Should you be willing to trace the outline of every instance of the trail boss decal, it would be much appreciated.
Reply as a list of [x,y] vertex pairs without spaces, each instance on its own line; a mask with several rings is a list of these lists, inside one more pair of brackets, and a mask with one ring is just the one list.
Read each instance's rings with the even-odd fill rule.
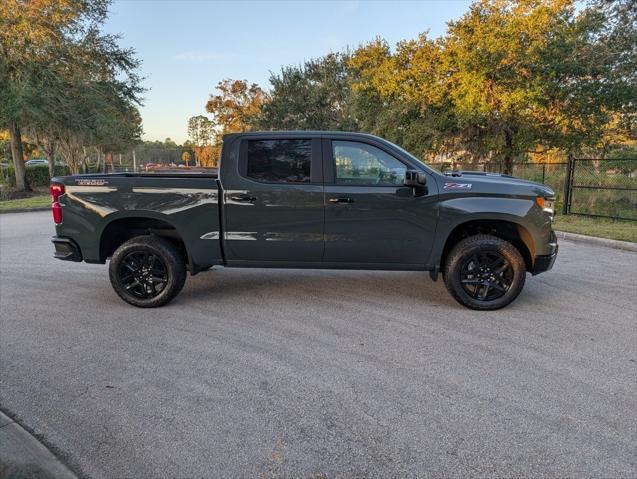
[[108,181],[101,179],[76,179],[76,184],[82,186],[102,186],[108,184]]
[[443,189],[471,189],[472,185],[473,184],[467,183],[446,182],[444,185]]

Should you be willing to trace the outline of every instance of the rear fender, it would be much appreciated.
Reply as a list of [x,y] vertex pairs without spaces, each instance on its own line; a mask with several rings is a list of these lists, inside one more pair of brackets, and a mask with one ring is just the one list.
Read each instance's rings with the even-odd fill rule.
[[[169,188],[164,185],[167,179],[153,178],[135,178],[134,186],[130,179],[122,177],[110,178],[107,185],[85,187],[66,183],[66,194],[60,197],[64,218],[63,223],[55,228],[59,237],[69,237],[77,242],[86,262],[103,263],[105,260],[100,253],[100,247],[105,229],[115,221],[129,218],[152,219],[164,222],[173,227],[185,245],[192,273],[222,262],[219,234],[219,211],[217,182],[212,189],[203,180],[173,179]],[[202,188],[192,188],[200,184]]]

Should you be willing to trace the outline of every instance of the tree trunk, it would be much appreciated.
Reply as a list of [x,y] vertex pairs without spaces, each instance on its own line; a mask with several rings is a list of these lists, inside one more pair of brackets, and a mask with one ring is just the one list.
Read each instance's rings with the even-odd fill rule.
[[508,129],[504,131],[505,141],[505,149],[503,158],[504,162],[503,169],[503,173],[507,175],[512,175],[513,171],[513,139],[512,134]]
[[55,176],[55,152],[56,148],[54,144],[52,143],[51,142],[50,148],[44,150],[46,156],[49,163],[48,165],[49,171],[49,177],[52,178]]
[[21,134],[18,124],[14,121],[9,123],[10,146],[14,165],[16,181],[16,189],[19,191],[30,191],[30,187],[26,181],[26,168],[25,168]]

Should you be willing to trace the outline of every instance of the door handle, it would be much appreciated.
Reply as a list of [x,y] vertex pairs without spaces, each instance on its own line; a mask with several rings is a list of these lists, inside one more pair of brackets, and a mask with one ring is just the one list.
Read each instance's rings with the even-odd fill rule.
[[241,202],[255,202],[257,198],[252,196],[244,195],[238,195],[236,196],[231,196],[230,199],[234,201]]
[[328,201],[332,203],[352,203],[355,201],[351,198],[347,197],[343,197],[339,198],[330,198]]

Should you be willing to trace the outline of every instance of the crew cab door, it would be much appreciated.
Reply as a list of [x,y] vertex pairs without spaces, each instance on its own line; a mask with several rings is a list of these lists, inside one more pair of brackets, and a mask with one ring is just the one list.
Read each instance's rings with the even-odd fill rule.
[[324,206],[322,175],[321,138],[287,135],[280,136],[247,135],[239,138],[227,158],[222,159],[221,174],[224,191],[224,252],[229,265],[267,265],[273,262],[298,263],[320,262],[323,254]]
[[369,267],[407,269],[417,269],[424,267],[433,243],[436,225],[437,213],[435,206],[437,191],[434,180],[428,175],[428,188],[418,191],[404,185],[405,171],[412,166],[379,142],[359,138],[353,139],[328,138],[323,140],[325,183],[325,244],[324,263],[350,264],[354,267]]

